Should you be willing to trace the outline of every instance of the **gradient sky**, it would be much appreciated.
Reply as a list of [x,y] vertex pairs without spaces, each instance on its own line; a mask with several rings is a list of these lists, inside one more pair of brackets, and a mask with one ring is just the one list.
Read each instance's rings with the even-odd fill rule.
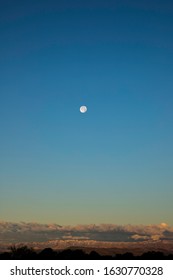
[[[0,219],[10,221],[55,222],[61,224],[113,223],[120,224],[145,224],[165,222],[173,225],[173,147],[173,1],[163,0],[98,0],[65,0],[61,1],[47,0],[33,0],[27,1],[0,0],[0,7],[0,188]],[[78,109],[82,105],[87,105],[88,109],[87,114],[81,114]]]

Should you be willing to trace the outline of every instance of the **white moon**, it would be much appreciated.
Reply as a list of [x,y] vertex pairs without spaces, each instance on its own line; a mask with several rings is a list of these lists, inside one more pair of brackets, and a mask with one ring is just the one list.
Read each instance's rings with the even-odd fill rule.
[[87,107],[85,106],[81,106],[80,109],[81,114],[82,113],[86,113],[87,111]]

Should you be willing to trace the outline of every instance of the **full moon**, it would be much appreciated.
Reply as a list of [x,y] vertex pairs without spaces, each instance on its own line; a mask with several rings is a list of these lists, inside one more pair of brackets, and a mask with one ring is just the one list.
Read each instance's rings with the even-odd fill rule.
[[82,113],[86,113],[87,111],[87,107],[85,106],[81,106],[80,109],[81,114]]

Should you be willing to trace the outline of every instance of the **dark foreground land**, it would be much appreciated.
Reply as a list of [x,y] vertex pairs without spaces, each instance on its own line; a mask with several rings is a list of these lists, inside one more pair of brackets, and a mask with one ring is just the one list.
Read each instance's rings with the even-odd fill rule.
[[26,246],[16,248],[15,246],[10,248],[10,252],[6,252],[0,253],[0,260],[46,260],[50,259],[51,260],[115,260],[113,259],[120,260],[154,260],[173,260],[173,254],[165,255],[161,252],[157,251],[151,251],[141,254],[143,255],[137,256],[133,255],[133,253],[128,252],[123,254],[105,255],[101,255],[94,251],[89,252],[91,253],[85,253],[83,250],[79,249],[74,250],[70,249],[68,249],[61,251],[56,251],[51,248],[46,248],[39,252],[34,251],[32,248],[29,248]]

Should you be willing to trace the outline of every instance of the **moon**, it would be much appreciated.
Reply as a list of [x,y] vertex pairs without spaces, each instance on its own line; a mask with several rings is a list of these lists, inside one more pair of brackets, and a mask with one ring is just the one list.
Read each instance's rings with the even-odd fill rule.
[[87,111],[87,107],[85,106],[81,106],[80,109],[81,114],[82,113],[86,113]]

